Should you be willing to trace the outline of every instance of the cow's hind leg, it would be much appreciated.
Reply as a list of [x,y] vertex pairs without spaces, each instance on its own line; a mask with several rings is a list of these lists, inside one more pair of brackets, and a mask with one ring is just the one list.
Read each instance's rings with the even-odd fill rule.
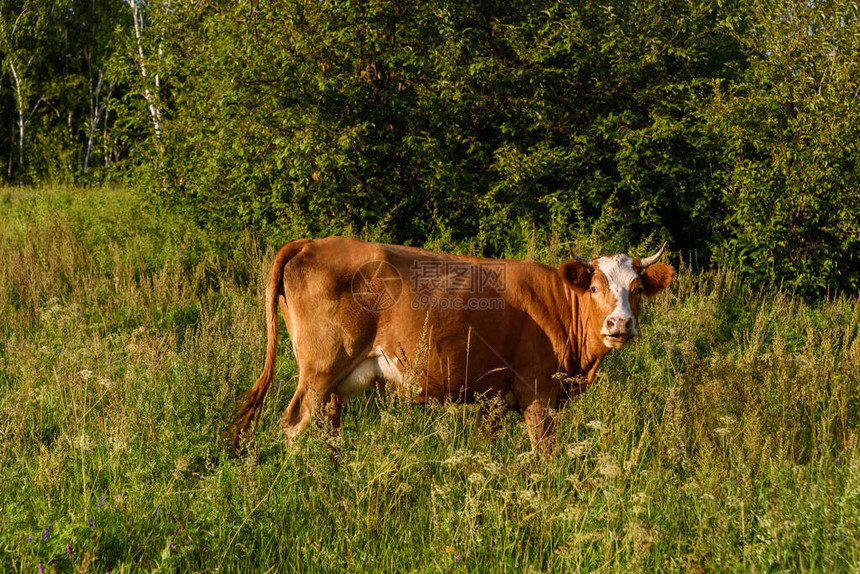
[[335,431],[339,429],[341,425],[341,416],[342,410],[348,399],[348,397],[342,397],[336,393],[332,393],[326,407],[326,413],[328,416],[333,430]]
[[334,431],[339,430],[341,419],[341,412],[349,397],[370,387],[375,381],[386,380],[385,374],[391,370],[386,371],[386,357],[371,357],[362,359],[354,359],[335,375],[315,371],[311,377],[311,369],[300,366],[299,373],[299,382],[295,393],[282,418],[281,423],[288,443],[310,424],[318,407],[323,418],[323,425]]
[[330,390],[332,378],[329,374],[318,373],[313,376],[306,375],[300,368],[299,381],[295,392],[287,408],[281,418],[281,425],[288,444],[306,428],[310,425],[316,416],[320,416],[324,426],[330,426],[331,430],[337,430],[340,426],[342,407],[346,400]]

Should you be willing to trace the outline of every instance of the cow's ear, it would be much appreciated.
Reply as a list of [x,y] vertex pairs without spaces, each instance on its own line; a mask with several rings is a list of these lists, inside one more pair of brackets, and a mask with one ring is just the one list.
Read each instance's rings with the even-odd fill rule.
[[670,285],[675,274],[674,268],[669,265],[661,263],[654,263],[643,270],[641,276],[646,296],[652,296],[664,290]]
[[574,289],[578,292],[585,292],[588,288],[591,282],[591,271],[581,262],[576,260],[572,260],[565,263],[559,268],[559,272],[564,280]]

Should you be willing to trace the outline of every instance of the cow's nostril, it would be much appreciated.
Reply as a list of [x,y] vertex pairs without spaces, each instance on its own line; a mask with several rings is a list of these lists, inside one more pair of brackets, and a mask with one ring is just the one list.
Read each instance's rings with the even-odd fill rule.
[[606,325],[608,330],[611,331],[615,328],[616,322],[613,318],[609,317],[606,320]]

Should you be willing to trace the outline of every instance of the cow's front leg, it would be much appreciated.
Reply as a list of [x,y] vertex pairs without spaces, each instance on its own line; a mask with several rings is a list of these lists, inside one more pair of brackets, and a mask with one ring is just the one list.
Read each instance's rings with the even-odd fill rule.
[[509,406],[501,396],[496,395],[482,397],[478,401],[479,407],[478,418],[476,424],[476,433],[479,433],[491,439],[495,439],[498,435],[502,427],[505,416],[509,410]]
[[555,417],[548,411],[545,400],[535,397],[523,408],[523,413],[531,442],[533,450],[548,458],[552,456],[554,448],[555,436]]

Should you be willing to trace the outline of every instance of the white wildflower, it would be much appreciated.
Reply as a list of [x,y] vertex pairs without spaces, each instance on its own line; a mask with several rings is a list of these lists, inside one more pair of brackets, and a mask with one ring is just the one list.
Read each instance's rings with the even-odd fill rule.
[[587,440],[573,443],[566,446],[566,452],[568,456],[573,457],[583,457],[587,455],[592,449],[592,443]]
[[85,451],[91,450],[92,442],[89,436],[85,434],[75,437],[74,442],[75,447]]
[[619,476],[622,472],[621,467],[608,455],[604,455],[600,457],[598,471],[602,475],[608,478],[613,478]]
[[605,424],[598,420],[593,420],[588,422],[585,426],[598,432],[603,433],[607,432],[607,428]]

